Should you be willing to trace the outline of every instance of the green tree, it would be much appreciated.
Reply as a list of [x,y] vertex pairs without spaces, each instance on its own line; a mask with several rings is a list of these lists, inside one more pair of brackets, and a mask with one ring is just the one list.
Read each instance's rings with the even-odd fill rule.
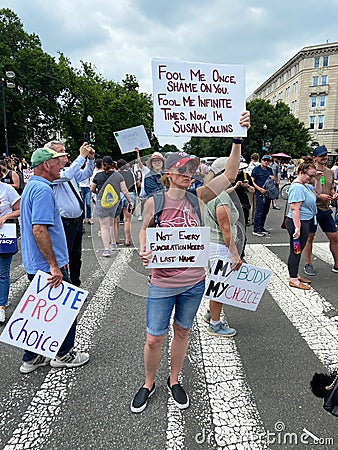
[[[304,126],[290,111],[289,107],[284,102],[277,102],[274,107],[271,103],[262,99],[254,99],[246,105],[251,114],[251,127],[245,140],[243,153],[248,160],[250,154],[254,152],[263,153],[263,140],[268,141],[270,146],[266,148],[266,153],[276,153],[283,152],[295,158],[308,154],[310,150],[309,143],[311,139],[308,131]],[[266,130],[263,129],[266,124]]]
[[[16,75],[14,80],[16,87],[13,91],[5,88],[8,137],[10,152],[19,155],[25,154],[30,150],[46,141],[52,131],[58,125],[59,109],[57,101],[62,85],[58,66],[56,60],[42,50],[40,41],[37,35],[25,33],[22,23],[16,14],[10,10],[5,8],[0,10],[0,76],[4,76],[7,71],[14,71]],[[0,137],[2,146],[4,135],[1,127]],[[4,120],[1,109],[0,121]]]

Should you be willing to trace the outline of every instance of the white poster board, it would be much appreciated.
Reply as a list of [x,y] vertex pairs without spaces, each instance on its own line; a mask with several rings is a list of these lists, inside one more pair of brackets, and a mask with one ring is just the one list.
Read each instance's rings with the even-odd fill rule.
[[15,253],[17,250],[17,241],[16,224],[14,223],[4,223],[0,229],[0,255],[3,253]]
[[187,228],[181,227],[159,227],[157,228],[147,228],[146,233],[146,246],[147,250],[152,250],[152,256],[147,268],[170,268],[207,267],[208,263],[208,259],[210,235],[210,227],[191,227]]
[[205,298],[229,305],[253,311],[256,311],[262,296],[271,276],[272,271],[251,265],[243,263],[238,271],[231,271],[231,262],[219,259],[212,264],[210,272],[210,277],[204,294]]
[[135,146],[140,150],[146,149],[151,147],[147,134],[143,125],[138,126],[127,129],[114,132],[114,135],[119,146],[121,153],[123,154],[135,151]]
[[244,66],[175,61],[158,59],[152,59],[152,66],[155,134],[161,136],[198,136],[215,137],[246,136],[247,132],[246,127],[240,127],[238,122],[241,114],[245,109],[245,73]]
[[23,169],[23,171],[24,183],[27,184],[28,180],[29,182],[30,177],[34,175],[34,170],[32,169]]
[[58,288],[52,288],[47,285],[47,279],[51,276],[41,271],[38,271],[9,320],[0,337],[0,341],[50,358],[54,359],[65,337],[78,314],[89,292],[84,290],[64,281]]

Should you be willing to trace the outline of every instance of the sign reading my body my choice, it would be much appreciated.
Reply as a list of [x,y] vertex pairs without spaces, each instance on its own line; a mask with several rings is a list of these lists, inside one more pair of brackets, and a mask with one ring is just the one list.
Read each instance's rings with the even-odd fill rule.
[[71,284],[64,282],[57,288],[48,287],[47,280],[50,275],[41,271],[38,271],[9,320],[0,338],[1,341],[23,349],[31,351],[48,357],[54,359],[64,339],[76,317],[89,292],[85,291]]
[[171,268],[194,267],[207,267],[208,263],[208,257],[210,234],[210,227],[191,227],[187,228],[177,227],[158,227],[156,228],[147,228],[146,235],[147,240],[146,244],[147,250],[152,250],[152,256],[147,268]]
[[266,287],[271,277],[272,271],[270,270],[243,263],[238,271],[232,271],[230,262],[219,259],[212,264],[209,280],[203,297],[225,304],[238,307],[252,311],[256,310]]
[[153,93],[155,134],[166,136],[202,136],[213,137],[246,136],[247,128],[239,126],[238,122],[241,114],[245,108],[245,83],[244,66],[185,62],[152,59]]

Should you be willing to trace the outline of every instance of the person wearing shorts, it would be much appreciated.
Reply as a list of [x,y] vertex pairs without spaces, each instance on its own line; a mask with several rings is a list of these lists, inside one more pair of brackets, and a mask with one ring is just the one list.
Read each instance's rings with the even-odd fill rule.
[[[170,373],[167,382],[167,386],[176,406],[181,410],[189,407],[190,401],[188,396],[179,381],[179,376],[186,353],[188,342],[188,335],[203,295],[205,284],[205,269],[201,267],[183,268],[153,268],[146,306],[147,335],[144,350],[145,382],[135,395],[131,402],[130,408],[133,413],[140,413],[146,408],[149,399],[155,392],[155,376],[161,357],[161,347],[168,330],[172,311],[174,310],[173,337],[170,348]],[[185,152],[170,153],[165,163],[165,172],[161,181],[169,187],[164,193],[164,204],[159,219],[159,227],[194,227],[199,226],[199,215],[190,202],[186,191],[189,189],[193,175],[198,168],[198,159],[189,157]],[[239,168],[242,139],[233,139],[232,150],[224,174],[212,180],[206,185],[197,188],[194,192],[198,199],[201,208],[227,188],[236,177]],[[155,207],[154,197],[150,196],[145,204],[143,221],[139,236],[140,246],[140,258],[146,268],[152,256],[152,252],[146,249],[146,228],[154,225]],[[242,127],[250,127],[250,113],[246,111],[242,114],[239,122]]]
[[338,273],[338,235],[332,214],[333,213],[329,206],[331,201],[338,199],[338,194],[335,190],[334,183],[334,175],[331,169],[327,168],[328,154],[326,147],[324,145],[315,148],[313,152],[313,158],[317,173],[320,177],[319,182],[319,188],[314,191],[316,195],[317,215],[310,221],[310,231],[305,248],[304,247],[305,263],[304,272],[311,277],[317,275],[311,261],[312,251],[314,238],[317,230],[317,226],[319,225],[328,238],[330,243],[330,250],[334,260],[334,264],[332,268],[332,272]]

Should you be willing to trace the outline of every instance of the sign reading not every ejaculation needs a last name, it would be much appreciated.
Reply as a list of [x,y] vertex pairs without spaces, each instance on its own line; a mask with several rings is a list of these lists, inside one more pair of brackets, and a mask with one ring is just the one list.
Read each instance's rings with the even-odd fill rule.
[[210,234],[210,227],[191,227],[187,228],[179,227],[158,227],[156,228],[147,228],[146,233],[146,246],[147,250],[152,250],[152,253],[148,268],[170,268],[207,267],[208,263]]
[[239,126],[239,118],[245,107],[245,73],[244,66],[232,65],[174,61],[157,59],[152,59],[153,94],[155,134],[161,136],[196,136],[217,137],[246,136],[247,128]]

